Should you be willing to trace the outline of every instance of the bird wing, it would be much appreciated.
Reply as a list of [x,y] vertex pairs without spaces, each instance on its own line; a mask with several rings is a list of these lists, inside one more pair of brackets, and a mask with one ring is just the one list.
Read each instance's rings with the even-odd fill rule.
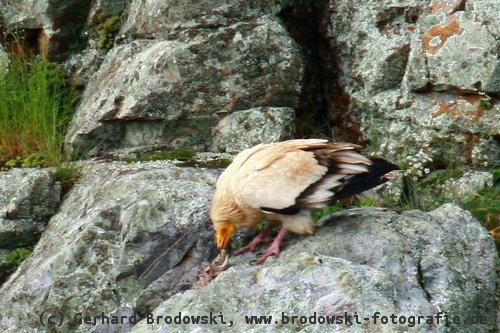
[[328,170],[327,166],[320,165],[313,152],[316,149],[326,148],[328,144],[326,140],[292,140],[282,143],[256,146],[247,152],[242,153],[240,158],[234,166],[233,174],[229,176],[231,180],[231,187],[235,200],[241,205],[261,209],[278,210],[293,206],[297,197],[309,186],[322,178]]

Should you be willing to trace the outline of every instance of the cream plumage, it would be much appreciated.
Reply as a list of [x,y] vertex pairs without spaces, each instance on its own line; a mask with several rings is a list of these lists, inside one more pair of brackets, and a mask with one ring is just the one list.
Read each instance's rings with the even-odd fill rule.
[[[387,180],[384,175],[399,167],[382,159],[368,158],[360,153],[361,147],[350,143],[333,143],[320,139],[302,139],[270,144],[261,144],[241,152],[221,175],[218,180],[210,214],[215,229],[217,246],[225,260],[225,249],[236,229],[253,227],[264,220],[274,223],[280,223],[282,227],[273,243],[257,262],[262,264],[270,255],[277,255],[287,230],[300,234],[311,234],[314,228],[311,210],[322,208],[344,197],[358,193],[383,183]],[[258,244],[271,241],[265,237],[270,230],[268,226],[248,245],[235,254],[254,250]]]

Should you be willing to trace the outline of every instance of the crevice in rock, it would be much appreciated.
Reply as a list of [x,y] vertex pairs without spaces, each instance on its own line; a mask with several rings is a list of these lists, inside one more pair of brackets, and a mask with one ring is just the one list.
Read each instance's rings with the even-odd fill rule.
[[53,24],[46,29],[41,27],[29,29],[12,26],[8,26],[2,21],[0,21],[0,33],[1,31],[0,43],[9,45],[18,49],[7,50],[15,54],[22,52],[26,55],[35,54],[39,54],[52,61],[60,62],[66,60],[70,55],[82,50],[86,47],[87,41],[86,30],[88,29],[87,18],[90,12],[91,0],[81,0],[57,12],[55,7],[47,10],[47,16],[53,16]]
[[282,10],[279,16],[292,37],[301,47],[305,65],[302,88],[299,105],[296,109],[297,122],[296,137],[331,137],[331,122],[328,116],[328,99],[326,95],[330,90],[331,83],[336,81],[332,74],[334,69],[328,67],[333,66],[333,62],[324,30],[326,26],[323,22],[327,12],[328,1],[324,0],[314,1],[301,0],[294,1],[292,5]]
[[430,293],[426,290],[426,288],[424,280],[423,273],[420,261],[417,264],[417,281],[423,291],[426,298],[429,302],[430,304],[432,301],[432,297]]

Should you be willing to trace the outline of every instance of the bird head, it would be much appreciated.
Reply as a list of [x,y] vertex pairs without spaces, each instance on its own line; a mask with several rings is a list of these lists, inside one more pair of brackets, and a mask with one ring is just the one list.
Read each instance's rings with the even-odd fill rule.
[[224,249],[227,247],[233,234],[240,227],[239,221],[244,221],[244,216],[241,210],[235,202],[223,196],[219,193],[215,195],[210,211],[210,215],[214,228],[216,239],[216,245],[219,250]]
[[231,238],[237,228],[235,224],[231,222],[227,221],[222,222],[218,223],[214,221],[213,220],[214,224],[216,239],[216,244],[218,249],[225,249],[228,245]]

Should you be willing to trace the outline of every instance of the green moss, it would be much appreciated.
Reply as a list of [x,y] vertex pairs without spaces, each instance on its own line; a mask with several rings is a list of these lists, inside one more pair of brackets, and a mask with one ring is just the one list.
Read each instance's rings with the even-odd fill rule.
[[189,161],[178,164],[178,166],[189,167],[213,168],[225,168],[231,164],[233,160],[225,158],[220,158],[222,159],[218,159],[203,161]]
[[31,251],[25,248],[19,248],[14,250],[7,255],[7,260],[4,264],[5,267],[12,272],[16,270],[19,266],[31,253]]
[[16,158],[6,161],[2,170],[7,170],[13,168],[41,168],[50,166],[51,162],[48,162],[44,154],[38,153],[33,153],[24,158],[18,155]]
[[493,106],[493,102],[492,104],[491,99],[486,98],[482,98],[479,103],[479,107],[483,109],[491,109]]
[[121,25],[120,20],[118,16],[111,16],[105,12],[101,12],[96,18],[98,22],[97,29],[100,32],[98,44],[99,48],[103,49],[106,53],[112,48],[114,44],[114,40],[116,35],[120,29]]
[[167,152],[155,153],[138,158],[130,159],[126,161],[129,163],[145,161],[170,160],[175,160],[187,162],[195,162],[196,153],[194,151],[187,149],[180,150]]

